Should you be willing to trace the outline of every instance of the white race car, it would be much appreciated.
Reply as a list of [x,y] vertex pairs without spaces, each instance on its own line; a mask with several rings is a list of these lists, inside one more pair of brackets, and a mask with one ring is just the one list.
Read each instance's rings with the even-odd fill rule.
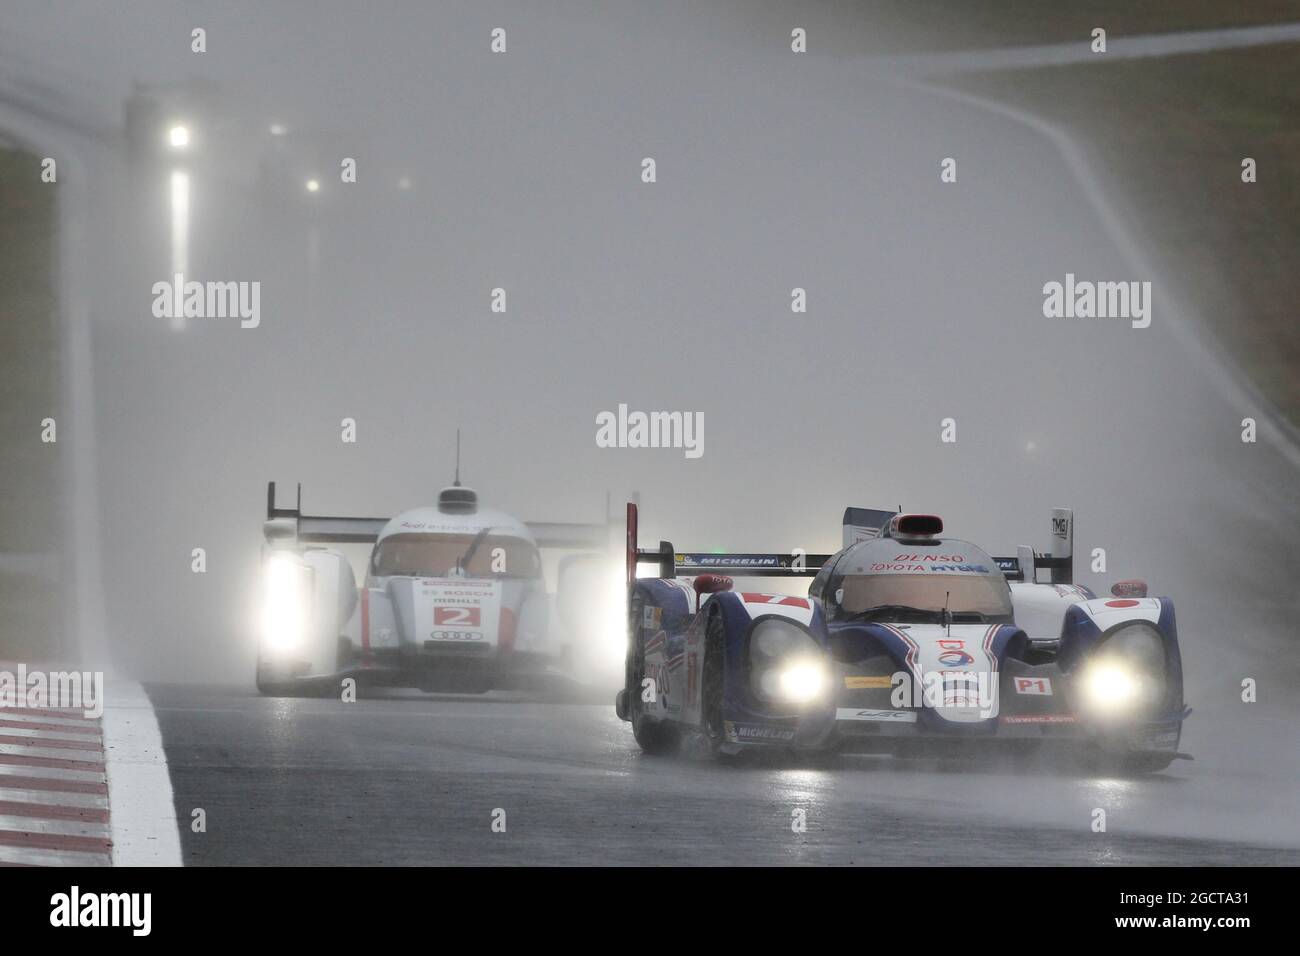
[[[277,508],[274,481],[268,484],[264,585],[256,680],[260,693],[273,696],[338,692],[342,678],[353,677],[360,683],[467,692],[512,686],[546,673],[569,674],[593,657],[604,628],[599,609],[608,595],[613,615],[621,615],[620,597],[609,570],[609,524],[524,523],[500,511],[480,509],[476,493],[458,482],[440,492],[436,505],[408,510],[390,519],[303,515],[300,485],[294,508]],[[373,543],[362,586],[358,587],[347,554],[331,545]],[[543,550],[549,548],[570,552],[558,562],[556,594],[547,593],[543,571]]]

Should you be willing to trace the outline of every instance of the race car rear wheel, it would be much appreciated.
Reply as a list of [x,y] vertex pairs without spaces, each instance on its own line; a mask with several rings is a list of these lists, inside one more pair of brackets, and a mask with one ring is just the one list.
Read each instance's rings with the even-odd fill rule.
[[712,613],[707,623],[705,637],[705,649],[701,680],[701,731],[711,755],[715,757],[723,756],[720,750],[726,741],[723,703],[725,680],[725,663],[724,659],[725,629],[721,614]]
[[629,603],[629,633],[631,638],[628,663],[627,706],[635,740],[645,754],[664,755],[673,753],[679,748],[681,736],[677,728],[665,721],[657,721],[645,715],[645,703],[642,698],[645,673],[644,649],[640,626],[644,601],[640,596],[634,596]]

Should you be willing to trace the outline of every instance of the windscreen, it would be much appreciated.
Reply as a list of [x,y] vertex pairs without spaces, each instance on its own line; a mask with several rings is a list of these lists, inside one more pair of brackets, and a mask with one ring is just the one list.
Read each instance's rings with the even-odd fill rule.
[[905,606],[929,612],[940,612],[946,605],[954,615],[977,614],[985,618],[1009,617],[1012,612],[1009,588],[1000,576],[967,573],[953,574],[931,573],[906,574],[905,573],[846,575],[842,580],[841,610],[847,614],[857,614],[880,606]]
[[371,564],[371,573],[377,576],[442,576],[459,568],[470,577],[536,577],[541,570],[537,549],[531,542],[515,537],[491,535],[484,537],[469,555],[476,536],[471,534],[438,534],[405,533],[388,536],[376,545]]

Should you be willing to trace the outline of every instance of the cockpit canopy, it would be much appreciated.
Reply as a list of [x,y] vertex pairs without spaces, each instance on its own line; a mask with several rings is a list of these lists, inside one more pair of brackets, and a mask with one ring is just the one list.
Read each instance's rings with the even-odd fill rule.
[[990,556],[967,542],[951,539],[901,541],[890,538],[878,538],[851,545],[826,564],[814,581],[809,593],[821,598],[831,619],[861,618],[921,623],[941,620],[946,606],[955,623],[1002,623],[1012,621],[1011,591],[1004,575]]
[[387,536],[378,541],[372,554],[370,573],[376,577],[399,576],[442,577],[458,571],[469,577],[481,578],[498,577],[523,578],[537,577],[541,571],[539,552],[532,542],[518,537],[489,533],[483,536],[466,533],[399,532]]

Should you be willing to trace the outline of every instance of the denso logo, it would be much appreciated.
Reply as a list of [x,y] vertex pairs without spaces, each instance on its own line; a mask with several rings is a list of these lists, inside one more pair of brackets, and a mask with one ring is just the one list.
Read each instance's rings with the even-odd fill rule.
[[903,554],[899,554],[892,560],[896,562],[915,562],[957,564],[965,563],[966,559],[961,555]]

